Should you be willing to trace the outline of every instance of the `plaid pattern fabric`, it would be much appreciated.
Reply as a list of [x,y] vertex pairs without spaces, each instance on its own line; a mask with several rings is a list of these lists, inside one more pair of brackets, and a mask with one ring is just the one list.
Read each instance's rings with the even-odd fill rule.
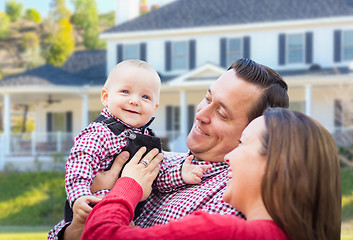
[[[98,172],[103,172],[110,164],[115,154],[119,154],[124,146],[126,146],[127,142],[124,132],[131,131],[138,133],[142,133],[140,129],[131,127],[120,120],[115,118],[126,126],[126,130],[117,136],[106,126],[99,122],[92,122],[76,137],[74,146],[72,147],[71,152],[66,164],[66,168],[65,185],[68,198],[71,206],[76,199],[82,196],[91,195],[90,187],[94,178]],[[101,114],[108,118],[113,117],[113,115],[109,112],[108,108],[104,108]],[[98,193],[101,194],[107,194],[110,190],[103,190]],[[145,130],[144,134],[148,134],[148,130]]]
[[213,163],[193,160],[193,164],[212,164],[212,168],[206,171],[200,184],[192,185],[185,185],[181,178],[180,169],[188,154],[165,153],[163,162],[161,164],[161,173],[154,184],[154,188],[145,205],[140,216],[135,219],[135,226],[148,227],[158,224],[166,224],[172,219],[177,219],[198,210],[203,210],[212,213],[237,215],[244,218],[241,212],[238,211],[229,204],[223,201],[222,195],[226,188],[226,184],[228,180],[228,165],[223,162]]

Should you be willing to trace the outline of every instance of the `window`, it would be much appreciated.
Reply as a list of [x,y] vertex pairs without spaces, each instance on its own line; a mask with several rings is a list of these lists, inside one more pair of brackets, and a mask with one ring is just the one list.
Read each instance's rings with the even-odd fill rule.
[[288,41],[287,48],[288,54],[287,58],[287,62],[290,63],[303,63],[304,61],[304,34],[291,34],[287,36],[287,43]]
[[242,39],[238,38],[233,38],[235,39],[229,39],[228,44],[228,53],[227,62],[227,66],[229,66],[236,60],[243,57],[242,48]]
[[289,105],[289,109],[301,112],[303,112],[304,114],[305,110],[305,101],[290,101]]
[[184,41],[182,42],[173,42],[172,47],[172,69],[175,70],[181,70],[188,69],[188,42]]
[[89,122],[92,122],[100,115],[101,111],[89,111]]
[[347,61],[352,60],[353,60],[353,30],[349,30],[351,31],[344,31],[343,34],[342,45],[344,46],[342,47],[343,53],[343,60]]
[[123,60],[132,59],[138,59],[140,58],[139,49],[139,45],[137,44],[126,44],[128,45],[124,45],[124,47]]
[[250,36],[243,36],[245,37],[235,38],[221,38],[220,41],[220,65],[225,68],[227,68],[238,59],[241,58],[251,58],[251,41]]
[[58,112],[60,113],[52,113],[52,123],[53,129],[52,127],[53,132],[66,132],[66,113],[62,112]]
[[180,107],[178,106],[167,106],[166,109],[166,127],[168,139],[173,140],[177,138],[179,134],[180,128]]
[[305,63],[306,64],[312,64],[314,59],[313,44],[314,36],[313,32],[305,32],[307,33],[289,34],[284,34],[286,33],[279,34],[278,45],[278,65]]

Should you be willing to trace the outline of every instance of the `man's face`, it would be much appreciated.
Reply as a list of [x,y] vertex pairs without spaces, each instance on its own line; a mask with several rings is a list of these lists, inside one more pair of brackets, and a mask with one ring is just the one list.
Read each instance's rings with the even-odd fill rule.
[[232,68],[218,78],[209,88],[205,97],[198,106],[193,126],[187,138],[186,143],[188,147],[197,158],[206,161],[215,162],[219,162],[223,161],[225,155],[236,147],[242,132],[248,123],[247,114],[263,91],[255,85],[247,82],[237,77],[235,72]]

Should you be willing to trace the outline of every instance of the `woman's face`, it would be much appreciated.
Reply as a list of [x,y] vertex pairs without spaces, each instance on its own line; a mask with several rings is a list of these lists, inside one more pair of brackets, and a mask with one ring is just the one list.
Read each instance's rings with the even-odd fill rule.
[[240,139],[238,147],[237,147],[225,156],[225,162],[230,165],[228,176],[230,180],[227,184],[227,188],[223,195],[224,201],[229,203],[234,207],[240,210],[246,215],[247,210],[250,206],[252,204],[261,197],[261,184],[265,169],[266,163],[266,156],[260,155],[262,144],[261,139],[263,134],[266,129],[264,118],[261,116],[252,121],[244,130]]

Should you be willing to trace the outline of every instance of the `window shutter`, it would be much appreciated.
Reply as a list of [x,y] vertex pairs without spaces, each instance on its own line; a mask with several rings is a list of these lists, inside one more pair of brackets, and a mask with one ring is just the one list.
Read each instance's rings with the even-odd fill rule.
[[194,122],[195,112],[195,106],[193,105],[188,105],[188,127],[187,132],[191,132],[190,131],[192,127]]
[[243,57],[246,58],[250,59],[250,38],[251,37],[247,36],[243,38]]
[[52,118],[52,114],[51,112],[47,112],[46,116],[47,122],[47,132],[51,132],[53,131],[52,120],[53,120]]
[[337,99],[335,99],[334,102],[334,126],[337,127],[342,127],[343,125],[343,114],[342,101]]
[[195,68],[196,62],[196,41],[194,40],[190,40],[189,43],[189,70],[191,70]]
[[165,69],[166,71],[170,71],[171,69],[171,42],[169,41],[168,40],[165,44]]
[[66,131],[68,132],[72,132],[72,113],[73,112],[69,111],[67,112],[66,113]]
[[279,37],[279,55],[278,57],[279,61],[279,65],[284,65],[285,63],[285,34],[280,34]]
[[221,38],[220,41],[220,63],[222,67],[227,68],[227,56],[226,52],[227,50],[226,51],[227,44],[226,46],[227,42],[227,39],[225,38]]
[[305,56],[305,61],[308,65],[309,64],[313,63],[313,33],[311,32],[307,32],[305,36],[305,47],[306,51]]
[[341,60],[341,30],[335,30],[334,33],[334,62],[340,62]]
[[173,121],[172,116],[173,118],[173,111],[172,113],[173,109],[172,106],[166,106],[166,129],[167,131],[171,131],[172,129],[172,125]]
[[146,61],[146,43],[141,43],[140,46],[140,60]]
[[117,63],[121,62],[122,60],[123,62],[123,46],[122,44],[118,44],[117,47]]

